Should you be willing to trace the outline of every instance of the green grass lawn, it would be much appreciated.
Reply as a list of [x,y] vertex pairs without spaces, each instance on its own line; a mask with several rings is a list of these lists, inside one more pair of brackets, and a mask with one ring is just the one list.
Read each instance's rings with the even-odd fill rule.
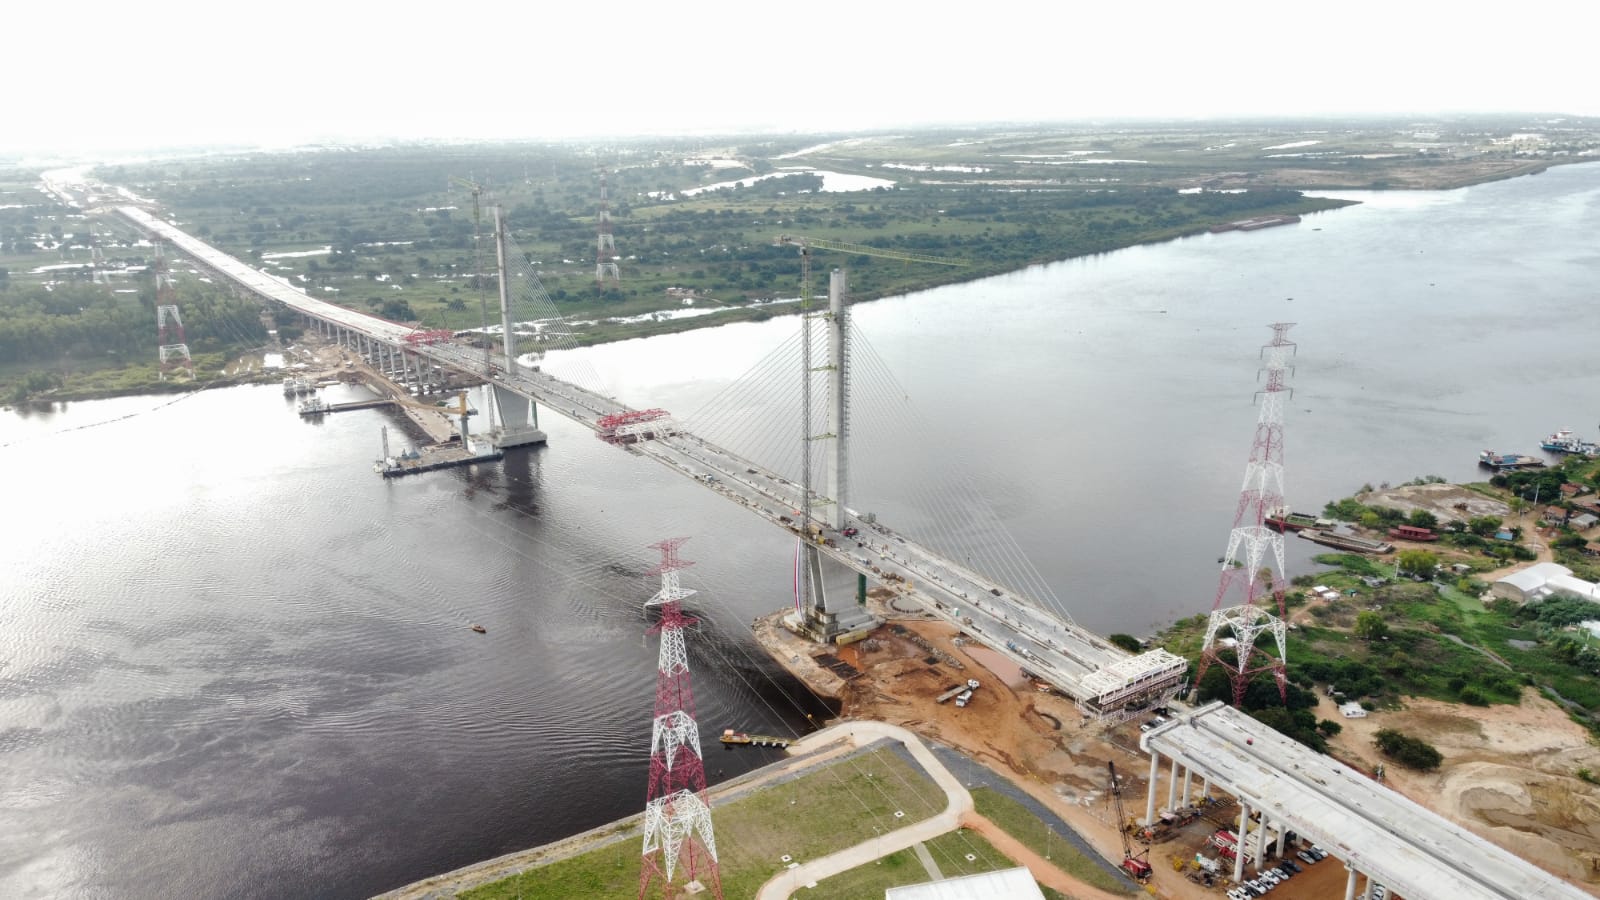
[[[878,861],[821,881],[813,891],[803,889],[795,895],[799,898],[813,896],[830,900],[882,900],[887,888],[934,881],[912,848],[889,855]],[[1007,858],[980,836],[963,828],[924,842],[939,872],[945,879],[1016,867],[1016,863]],[[1052,891],[1046,890],[1046,896],[1061,896]]]
[[1048,858],[1059,868],[1076,878],[1109,892],[1131,894],[1128,884],[1124,879],[1108,872],[1095,860],[1082,853],[1017,801],[991,789],[980,788],[972,791],[977,811],[1037,853]]
[[[724,896],[753,897],[761,885],[784,867],[783,854],[803,863],[875,837],[874,827],[886,831],[927,818],[944,808],[945,796],[927,777],[890,750],[878,750],[766,788],[713,809]],[[640,837],[636,834],[624,840],[463,893],[463,897],[565,900],[576,897],[596,900],[637,898],[641,859]]]

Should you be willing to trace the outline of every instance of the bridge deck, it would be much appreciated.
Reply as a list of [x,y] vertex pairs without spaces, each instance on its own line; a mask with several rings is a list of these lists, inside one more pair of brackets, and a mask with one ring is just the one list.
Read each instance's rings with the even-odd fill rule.
[[[818,547],[842,565],[873,577],[894,573],[911,586],[908,596],[1082,703],[1130,699],[1106,688],[1109,679],[1141,695],[1177,685],[1187,669],[1182,660],[1158,650],[1135,657],[1074,623],[1064,622],[1012,590],[878,524],[858,523],[862,533],[853,539],[828,531],[835,546]],[[784,520],[800,503],[799,485],[691,434],[680,433],[630,445],[632,449],[700,482],[781,527],[796,530]],[[403,346],[408,327],[315,298],[277,277],[265,274],[135,206],[121,206],[116,211],[147,232],[160,236],[201,264],[235,284],[302,313],[394,346]],[[535,369],[519,367],[515,371],[491,373],[496,383],[596,431],[598,419],[628,409],[615,401]],[[483,352],[450,341],[406,348],[444,367],[482,377]],[[1135,668],[1145,675],[1124,675]]]
[[1330,757],[1316,752],[1240,712],[1218,702],[1179,716],[1140,736],[1141,749],[1168,757],[1265,813],[1267,819],[1283,823],[1402,897],[1496,898],[1500,900],[1578,900],[1588,895]]

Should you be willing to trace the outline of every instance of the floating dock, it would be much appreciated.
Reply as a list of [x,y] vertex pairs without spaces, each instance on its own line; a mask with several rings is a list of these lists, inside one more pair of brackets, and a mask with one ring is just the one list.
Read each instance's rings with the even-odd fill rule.
[[450,468],[500,460],[505,456],[501,449],[478,451],[474,448],[465,448],[456,443],[424,447],[409,454],[381,459],[374,464],[374,470],[386,478],[393,478]]

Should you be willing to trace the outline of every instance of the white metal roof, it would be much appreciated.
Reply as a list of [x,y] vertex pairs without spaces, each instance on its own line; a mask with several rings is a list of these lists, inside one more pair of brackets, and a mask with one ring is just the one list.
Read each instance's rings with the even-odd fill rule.
[[1505,583],[1514,586],[1525,594],[1538,590],[1553,578],[1563,575],[1571,575],[1571,569],[1553,562],[1541,562],[1498,579],[1496,583]]
[[1027,868],[1018,867],[922,884],[890,888],[886,891],[885,900],[1044,900],[1044,896]]
[[1219,701],[1193,712],[1184,713],[1140,736],[1140,747],[1173,759],[1289,827],[1403,897],[1464,900],[1592,900],[1588,894],[1326,755],[1322,755]]

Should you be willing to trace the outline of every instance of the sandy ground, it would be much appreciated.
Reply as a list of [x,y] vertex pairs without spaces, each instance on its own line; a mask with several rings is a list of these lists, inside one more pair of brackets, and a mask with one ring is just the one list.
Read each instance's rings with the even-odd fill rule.
[[[956,644],[953,625],[911,618],[898,622],[965,664],[959,672],[936,662],[907,638],[880,629],[873,642],[840,649],[840,657],[870,674],[845,690],[844,715],[891,721],[953,746],[1002,772],[1059,814],[1108,859],[1121,860],[1122,849],[1107,791],[1107,760],[1117,763],[1127,816],[1143,817],[1149,758],[1138,752],[1136,722],[1110,728],[1083,724],[1070,699],[1035,691],[1028,681],[1012,687],[982,664],[983,653]],[[1415,801],[1600,896],[1600,790],[1574,777],[1580,766],[1600,773],[1600,748],[1553,704],[1529,691],[1521,706],[1478,708],[1414,699],[1405,710],[1375,713],[1365,719],[1344,719],[1326,698],[1317,714],[1345,725],[1333,748],[1339,758],[1367,773],[1381,760],[1371,740],[1376,729],[1391,726],[1434,743],[1447,758],[1439,773],[1423,775],[1389,765],[1388,783]],[[1172,860],[1191,858],[1208,832],[1237,815],[1231,803],[1216,807],[1195,824],[1154,844],[1149,851],[1156,895],[1177,898],[1221,897],[1221,890],[1203,888],[1174,871]],[[1288,899],[1343,897],[1344,867],[1326,863],[1274,893]],[[970,677],[983,683],[968,708],[934,702],[938,692]],[[1165,806],[1165,769],[1158,785],[1158,806]]]
[[1583,767],[1600,774],[1600,750],[1585,729],[1570,721],[1556,705],[1528,689],[1520,706],[1471,707],[1412,697],[1402,710],[1375,712],[1363,719],[1343,719],[1332,701],[1323,697],[1317,715],[1341,722],[1344,730],[1329,745],[1338,758],[1369,774],[1383,760],[1371,741],[1379,728],[1393,728],[1432,743],[1446,759],[1438,773],[1420,774],[1392,764],[1386,765],[1386,783],[1409,798],[1600,896],[1600,788],[1577,779],[1574,772]]
[[1411,485],[1357,494],[1354,498],[1363,504],[1398,509],[1407,513],[1420,509],[1433,514],[1441,524],[1453,519],[1466,520],[1477,517],[1494,516],[1504,519],[1510,515],[1509,506],[1503,502],[1454,484],[1438,483],[1436,484]]

